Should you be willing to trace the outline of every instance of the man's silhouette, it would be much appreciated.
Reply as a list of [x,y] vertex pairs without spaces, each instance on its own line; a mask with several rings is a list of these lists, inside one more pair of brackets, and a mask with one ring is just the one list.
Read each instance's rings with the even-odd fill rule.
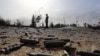
[[48,14],[46,14],[45,25],[46,23],[46,28],[48,28],[48,18],[49,18]]

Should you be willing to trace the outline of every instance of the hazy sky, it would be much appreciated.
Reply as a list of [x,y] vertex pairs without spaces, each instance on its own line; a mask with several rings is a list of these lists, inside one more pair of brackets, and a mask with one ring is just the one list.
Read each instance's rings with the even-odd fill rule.
[[79,24],[83,24],[84,22],[93,23],[93,24],[98,22],[99,20],[100,22],[100,0],[0,0],[0,16],[4,18],[4,19],[8,19],[12,20],[13,23],[16,19],[21,19],[19,20],[24,21],[24,24],[29,24],[31,23],[31,19],[33,14],[37,15],[42,14],[42,18],[41,23],[44,22],[45,18],[45,14],[48,13],[50,22],[48,23],[52,22],[57,23],[63,23],[65,21],[66,24],[75,23],[77,18],[78,21],[79,19]]

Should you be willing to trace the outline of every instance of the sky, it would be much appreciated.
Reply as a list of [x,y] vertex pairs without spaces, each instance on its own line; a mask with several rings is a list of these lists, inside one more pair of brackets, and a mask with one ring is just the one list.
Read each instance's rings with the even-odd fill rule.
[[41,14],[42,16],[41,22],[39,23],[44,23],[45,19],[46,15],[45,17],[46,12],[49,16],[49,25],[52,22],[56,24],[56,23],[60,23],[67,24],[76,23],[76,20],[78,20],[78,24],[82,25],[82,24],[86,22],[87,23],[94,24],[98,24],[96,23],[100,22],[100,0],[0,0],[0,17],[1,17],[8,20],[9,18],[12,22],[12,23],[16,21],[18,19],[24,22],[25,25],[27,25],[31,24],[32,15],[35,14],[33,15],[37,15],[36,16]]

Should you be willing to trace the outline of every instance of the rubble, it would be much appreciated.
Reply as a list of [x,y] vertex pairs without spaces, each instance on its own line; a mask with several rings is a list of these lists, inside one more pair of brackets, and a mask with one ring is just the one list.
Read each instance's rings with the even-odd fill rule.
[[69,56],[76,56],[77,49],[70,46],[65,46],[64,48],[67,53],[68,51]]
[[92,52],[96,53],[100,53],[100,50],[95,50]]
[[80,51],[79,53],[78,51],[78,55],[83,56],[100,56],[100,54],[99,53],[95,53],[89,52]]
[[38,54],[34,53],[28,53],[29,56],[53,56],[51,54],[39,53]]
[[38,44],[40,42],[38,40],[34,39],[25,38],[21,38],[20,41],[21,43],[28,44]]
[[48,35],[48,37],[55,37],[55,35]]
[[62,47],[67,43],[65,41],[59,40],[45,40],[44,42],[44,46],[47,47]]
[[44,40],[54,40],[59,38],[56,38],[52,37],[54,38],[48,37],[50,38],[44,38]]
[[[32,56],[30,55],[35,56],[33,55],[38,56],[46,56],[44,55],[49,56],[47,55],[56,56],[73,56],[77,55],[76,56],[80,55],[81,56],[86,56],[84,55],[89,56],[96,55],[98,56],[100,53],[99,48],[100,50],[100,44],[99,46],[100,42],[99,33],[96,32],[100,32],[100,31],[89,30],[88,28],[88,30],[84,29],[80,28],[82,29],[68,30],[67,28],[67,32],[62,31],[63,28],[57,29],[56,28],[52,30],[53,29],[49,29],[43,30],[40,28],[40,29],[42,34],[41,35],[39,31],[38,33],[34,28],[20,28],[14,27],[10,28],[10,27],[8,28],[0,29],[1,30],[0,33],[5,32],[2,34],[0,34],[1,38],[0,36],[0,56],[6,56],[4,55],[15,56]],[[92,45],[95,45],[96,47],[95,46],[92,52]],[[5,41],[2,41],[3,40]],[[18,43],[20,44],[17,44]]]
[[5,48],[1,48],[0,51],[0,53],[7,54],[8,54],[19,49],[24,45],[22,44],[16,44]]

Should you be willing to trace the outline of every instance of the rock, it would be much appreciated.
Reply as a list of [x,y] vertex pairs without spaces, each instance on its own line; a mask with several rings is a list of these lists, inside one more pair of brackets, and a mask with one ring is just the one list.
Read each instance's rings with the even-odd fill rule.
[[53,56],[51,54],[39,53],[40,54],[32,53],[28,53],[29,56]]
[[28,32],[25,32],[25,36],[29,36]]
[[70,42],[70,39],[58,39],[58,40],[66,42]]
[[5,54],[9,54],[10,52],[8,48],[3,48],[2,50],[4,51],[1,53]]
[[54,38],[48,37],[50,38],[44,38],[44,40],[54,40],[59,38]]
[[2,49],[0,49],[0,53],[7,54],[8,54],[19,49],[20,49],[23,44],[16,44]]
[[76,54],[76,48],[73,48],[69,46],[67,46],[63,48],[68,52],[69,56],[75,56]]
[[8,37],[5,35],[0,35],[0,38],[4,39]]
[[79,54],[77,55],[84,56],[100,56],[100,54],[98,53],[94,53],[81,51],[77,53]]
[[66,42],[59,40],[48,40],[44,41],[44,46],[47,47],[51,48],[54,47],[63,47],[66,43]]
[[82,46],[80,42],[77,42],[78,46],[82,47],[80,46]]
[[55,35],[48,35],[48,37],[55,37]]
[[21,38],[20,41],[21,43],[28,44],[38,44],[40,42],[38,40],[34,39],[25,38]]
[[10,50],[11,51],[15,51],[21,48],[21,45],[19,44],[15,44],[17,45],[14,45],[9,48]]
[[100,53],[100,50],[95,50],[92,52],[96,53]]
[[0,49],[0,54],[5,53],[5,49]]

